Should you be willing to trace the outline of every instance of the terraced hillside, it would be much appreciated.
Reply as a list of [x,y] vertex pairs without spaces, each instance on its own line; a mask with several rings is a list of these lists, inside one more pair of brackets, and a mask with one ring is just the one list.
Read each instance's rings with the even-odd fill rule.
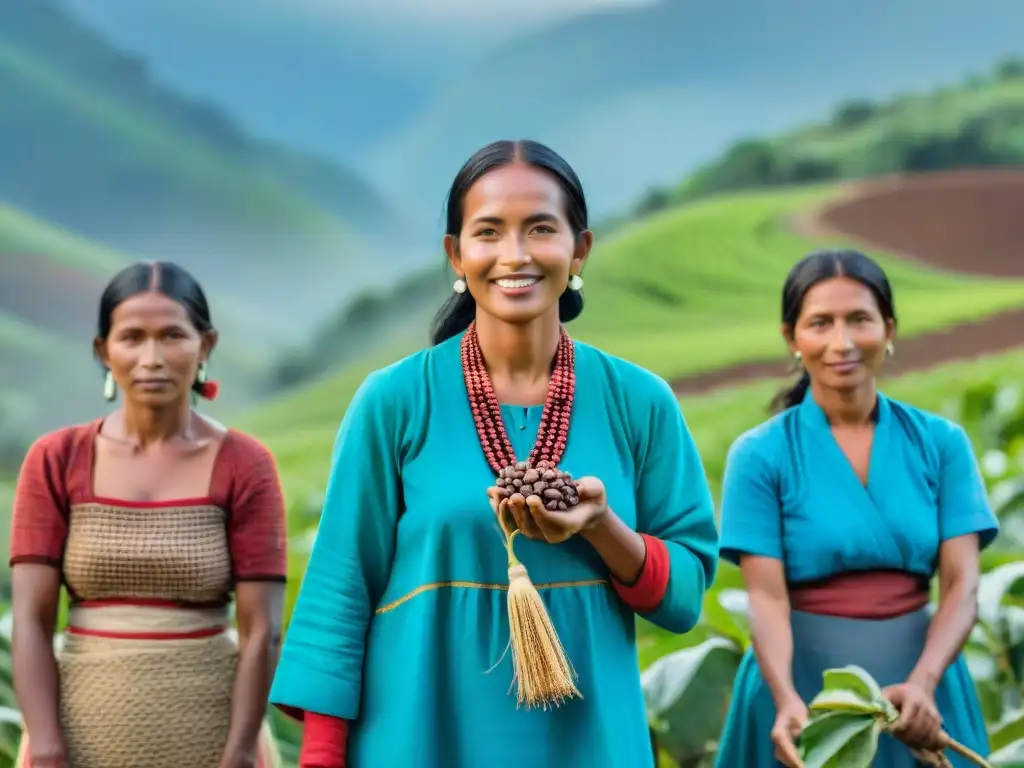
[[[799,213],[814,210],[842,191],[830,187],[728,196],[665,212],[619,233],[613,240],[598,247],[585,271],[587,310],[570,328],[574,336],[644,365],[677,382],[681,393],[707,390],[708,386],[786,374],[785,349],[778,333],[778,295],[786,273],[798,256],[819,245],[850,242],[851,238],[829,230],[801,235],[790,223]],[[297,502],[322,489],[335,430],[352,393],[365,374],[423,345],[425,332],[421,317],[404,335],[334,376],[301,389],[241,419],[239,424],[267,440],[279,457],[290,497]],[[902,322],[897,360],[911,354],[915,337],[983,319],[1024,305],[1024,280],[1000,279],[949,273],[929,265],[875,250],[894,283]]]
[[[806,237],[854,244],[871,251],[896,254],[904,261],[960,277],[962,294],[947,299],[963,304],[978,287],[977,279],[1001,279],[1014,286],[1024,279],[1024,169],[961,170],[917,175],[900,175],[850,184],[819,206],[792,217],[794,229]],[[1024,344],[1024,301],[1011,302],[1004,310],[990,316],[971,317],[962,322],[907,335],[908,326],[916,328],[918,308],[908,309],[905,295],[896,282],[900,330],[899,353],[887,367],[891,375],[928,368],[944,362],[995,353]],[[679,393],[697,393],[741,381],[779,376],[787,364],[781,356],[778,361],[751,361],[676,380],[675,387]],[[945,299],[937,294],[933,300],[936,305]]]

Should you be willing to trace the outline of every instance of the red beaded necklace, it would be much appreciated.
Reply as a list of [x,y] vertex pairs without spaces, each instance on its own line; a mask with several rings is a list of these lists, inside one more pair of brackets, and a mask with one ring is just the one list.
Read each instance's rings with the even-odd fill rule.
[[[480,443],[489,465],[496,474],[517,463],[515,452],[504,426],[499,402],[484,363],[474,322],[467,329],[461,343],[461,358],[467,392]],[[527,461],[531,467],[542,461],[556,465],[561,459],[566,447],[571,410],[574,397],[575,381],[574,350],[571,339],[563,328],[561,330],[551,378],[536,441]]]

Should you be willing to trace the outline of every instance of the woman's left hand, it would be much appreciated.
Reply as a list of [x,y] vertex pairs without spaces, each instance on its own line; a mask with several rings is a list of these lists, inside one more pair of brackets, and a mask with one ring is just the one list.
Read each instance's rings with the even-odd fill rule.
[[[576,534],[590,530],[597,526],[609,512],[603,483],[595,477],[585,477],[577,481],[580,503],[576,506],[564,511],[550,511],[545,508],[542,499],[535,495],[527,497],[517,493],[511,496],[503,507],[509,511],[515,519],[517,526],[528,538],[545,540],[550,543],[562,543]],[[489,489],[493,507],[497,497],[497,488]]]
[[883,693],[901,714],[892,729],[892,734],[912,747],[927,749],[942,746],[940,735],[942,731],[942,721],[934,700],[934,694],[916,683],[907,682],[885,688]]

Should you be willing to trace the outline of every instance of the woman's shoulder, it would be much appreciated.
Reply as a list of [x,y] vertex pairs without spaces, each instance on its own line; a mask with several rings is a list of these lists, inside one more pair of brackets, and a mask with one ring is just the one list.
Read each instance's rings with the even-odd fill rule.
[[886,398],[888,407],[895,423],[898,427],[897,434],[933,461],[939,461],[949,451],[957,451],[969,449],[970,441],[963,427],[950,418],[898,400]]
[[93,438],[102,419],[97,419],[89,422],[61,427],[46,433],[37,438],[30,446],[26,454],[26,465],[32,461],[39,462],[66,464],[85,442]]
[[257,466],[266,461],[273,463],[274,459],[271,451],[259,438],[246,432],[232,428],[225,428],[222,450],[228,455],[224,457],[230,463],[237,466],[249,468]]
[[743,432],[731,443],[727,456],[727,465],[740,460],[760,460],[769,465],[774,464],[780,450],[785,444],[796,412],[796,408],[789,408],[776,414]]
[[894,420],[910,438],[926,439],[941,444],[951,439],[958,439],[964,432],[963,428],[952,419],[942,415],[896,399],[886,397],[886,402]]

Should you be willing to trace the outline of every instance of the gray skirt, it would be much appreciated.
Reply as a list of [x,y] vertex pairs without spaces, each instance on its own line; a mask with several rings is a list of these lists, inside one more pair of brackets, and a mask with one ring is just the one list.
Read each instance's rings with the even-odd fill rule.
[[[861,666],[883,687],[905,681],[915,666],[924,647],[931,616],[926,608],[897,618],[882,620],[849,619],[792,611],[791,618],[794,648],[792,671],[795,687],[805,702],[809,702],[821,691],[823,670],[851,665]],[[716,768],[777,768],[770,732],[776,715],[771,695],[751,649],[743,659],[735,681],[729,715],[719,746]],[[962,656],[949,667],[936,691],[936,702],[945,728],[954,738],[982,755],[988,755],[987,734],[976,692]],[[907,747],[888,734],[882,734],[874,764],[874,768],[920,768]],[[948,754],[955,768],[972,768],[972,764],[955,755]]]

